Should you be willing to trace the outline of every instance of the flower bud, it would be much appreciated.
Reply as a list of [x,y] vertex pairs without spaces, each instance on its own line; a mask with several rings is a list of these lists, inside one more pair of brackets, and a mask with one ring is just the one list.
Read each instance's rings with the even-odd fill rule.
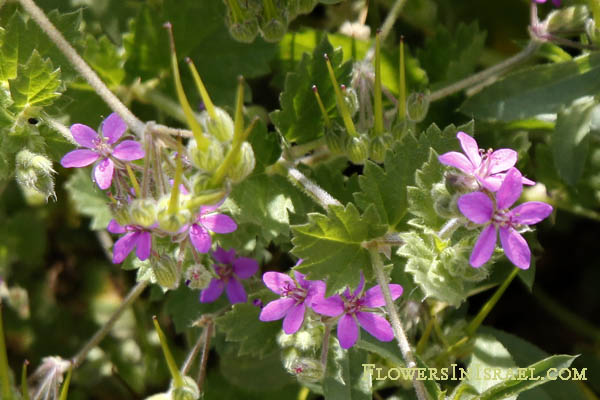
[[353,116],[358,112],[360,105],[356,91],[350,87],[344,87],[344,92],[343,90],[345,104],[351,116]]
[[240,42],[246,43],[250,43],[254,41],[258,33],[258,22],[256,18],[250,18],[242,22],[228,24],[229,31],[232,37],[236,40]]
[[173,388],[171,391],[172,396],[172,400],[196,400],[200,398],[200,392],[198,387],[194,380],[188,376],[183,376],[184,383],[182,387],[178,388]]
[[322,364],[318,360],[309,358],[298,358],[290,363],[290,364],[287,368],[288,372],[294,375],[301,381],[312,383],[320,381],[323,377],[324,371]]
[[145,400],[172,400],[172,398],[170,394],[168,393],[159,393],[157,394],[151,395],[151,396],[144,399]]
[[547,17],[545,21],[548,33],[556,33],[562,31],[573,31],[580,30],[585,27],[585,22],[589,15],[588,8],[584,5],[579,5],[575,6],[572,6],[552,11]]
[[385,156],[387,151],[393,144],[393,139],[391,135],[386,133],[386,134],[372,138],[370,142],[370,158],[374,161],[382,164],[385,160]]
[[395,124],[393,125],[391,133],[394,139],[398,140],[402,140],[409,132],[410,130],[411,122],[409,121],[405,118],[401,119],[397,119]]
[[311,12],[317,4],[319,2],[315,0],[296,0],[297,6],[297,13],[300,14],[307,14]]
[[429,93],[419,93],[415,92],[411,93],[407,100],[407,116],[410,121],[415,122],[420,122],[424,120],[427,114],[430,103],[429,97]]
[[435,211],[440,217],[445,218],[451,218],[457,216],[457,209],[455,201],[453,196],[449,194],[446,188],[444,183],[438,183],[434,184],[430,192],[434,202],[433,206]]
[[164,291],[176,289],[179,285],[180,279],[181,278],[179,269],[175,260],[174,260],[169,256],[164,254],[159,257],[152,257],[151,262],[152,270],[156,279],[157,284],[161,286]]
[[218,107],[215,107],[216,118],[211,118],[208,113],[203,114],[204,127],[208,133],[216,138],[222,143],[230,142],[232,140],[234,132],[234,122],[228,113],[224,110]]
[[368,137],[362,135],[359,137],[350,137],[346,144],[346,154],[350,161],[356,164],[363,164],[368,157],[369,153],[369,142]]
[[195,264],[188,268],[185,273],[185,283],[189,288],[194,289],[201,290],[207,288],[212,278],[211,274],[207,270],[202,264]]
[[155,223],[157,218],[156,205],[154,201],[150,199],[136,199],[131,202],[129,208],[130,221],[129,224],[137,225],[145,227],[149,227]]
[[129,208],[121,202],[111,203],[110,202],[109,206],[114,219],[122,226],[131,224],[131,218],[129,212]]
[[249,142],[244,142],[240,148],[237,156],[235,160],[232,164],[228,172],[229,178],[235,183],[241,182],[244,179],[252,172],[255,166],[255,158],[252,147]]
[[196,173],[190,179],[193,196],[196,196],[202,193],[208,189],[210,185],[210,176],[203,173]]
[[166,195],[160,199],[157,218],[158,226],[165,231],[174,233],[179,231],[183,226],[187,224],[191,217],[190,211],[185,208],[180,208],[176,213],[172,213],[169,211],[170,195]]
[[325,140],[329,150],[333,154],[340,154],[344,153],[345,149],[345,143],[347,139],[346,134],[344,130],[340,125],[335,122],[332,122],[330,127],[325,129]]
[[52,163],[49,159],[42,155],[32,152],[27,149],[23,149],[15,156],[15,177],[17,182],[23,190],[29,204],[38,204],[43,201],[47,201],[50,196],[55,197],[54,186],[54,182],[52,176],[55,172],[52,167]]
[[189,158],[192,164],[199,169],[206,172],[214,172],[223,161],[224,157],[223,146],[219,141],[212,137],[209,140],[209,145],[204,151],[198,148],[195,140],[190,140],[188,146],[188,152]]

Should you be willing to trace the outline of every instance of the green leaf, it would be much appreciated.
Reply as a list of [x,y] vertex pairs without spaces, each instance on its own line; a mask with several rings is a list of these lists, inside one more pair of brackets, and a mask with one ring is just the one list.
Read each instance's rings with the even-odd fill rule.
[[285,82],[285,87],[280,97],[281,109],[270,114],[273,123],[282,136],[291,142],[304,143],[321,137],[324,132],[324,121],[314,94],[311,88],[315,84],[318,88],[319,94],[329,115],[333,118],[337,115],[334,90],[329,78],[325,61],[323,55],[327,53],[334,69],[338,83],[349,85],[352,64],[348,63],[342,64],[343,54],[341,50],[334,50],[325,35],[311,55],[305,53],[293,72],[288,73]]
[[10,87],[11,93],[14,103],[14,107],[23,108],[34,106],[46,106],[52,103],[60,94],[60,69],[54,69],[52,63],[49,59],[43,60],[37,50],[34,50],[31,56],[25,65],[19,65],[16,78],[10,82]]
[[596,52],[581,56],[571,61],[553,64],[548,64],[525,69],[510,75],[499,81],[485,88],[465,101],[461,107],[462,112],[474,118],[478,118],[508,122],[513,120],[529,118],[539,114],[559,112],[564,105],[572,103],[579,98],[590,95],[596,95],[600,89],[600,53]]
[[252,146],[258,166],[264,168],[275,163],[281,155],[282,151],[280,141],[280,136],[274,131],[269,132],[265,123],[261,120],[260,120],[249,136],[248,141]]
[[295,269],[308,274],[308,279],[327,280],[327,295],[340,291],[347,287],[356,287],[359,282],[361,270],[368,281],[372,277],[372,271],[370,257],[367,249],[361,246],[363,242],[383,235],[388,230],[380,222],[374,207],[368,207],[361,216],[354,204],[350,203],[346,207],[333,205],[329,207],[327,215],[316,213],[308,213],[308,224],[292,226],[294,236],[292,240],[294,247],[292,252],[304,261]]
[[207,313],[216,312],[224,306],[224,303],[220,301],[209,303],[200,303],[199,298],[199,291],[192,290],[186,286],[182,285],[177,289],[166,293],[165,309],[171,318],[175,326],[176,333],[181,333],[190,327],[191,323],[200,318],[202,314]]
[[90,229],[95,230],[105,229],[112,218],[110,209],[107,203],[107,199],[103,192],[93,183],[89,173],[86,169],[77,169],[70,177],[65,186],[66,189],[75,205],[76,210],[80,213],[91,218]]
[[552,136],[552,148],[554,159],[554,164],[561,178],[571,185],[575,185],[582,175],[586,161],[589,145],[589,135],[592,116],[592,112],[597,103],[592,97],[580,99],[558,113],[554,132]]
[[281,329],[281,321],[267,322],[263,322],[259,320],[260,308],[246,303],[239,303],[234,305],[231,310],[216,320],[217,327],[226,334],[226,340],[230,342],[236,342],[240,344],[239,355],[251,355],[261,357],[274,351],[278,348],[275,340],[277,335]]
[[341,349],[337,343],[330,347],[327,370],[326,375],[323,381],[323,394],[326,400],[349,400],[372,399],[371,375],[368,373],[362,365],[368,362],[368,353],[363,350],[352,348],[345,350]]
[[14,27],[19,21],[15,21],[16,18],[20,19],[19,15],[15,12],[8,22],[5,29],[0,27],[0,82],[7,82],[7,81],[15,78],[17,74],[18,56],[18,42],[19,30]]
[[305,167],[301,164],[298,167],[305,175],[315,182],[322,188],[343,204],[353,201],[353,193],[360,191],[357,173],[350,176],[345,176],[344,171],[348,166],[348,162],[346,158],[338,157],[328,162],[320,163],[313,168]]
[[83,57],[87,62],[103,79],[110,86],[115,86],[120,84],[123,80],[125,76],[125,70],[123,69],[124,61],[123,55],[119,54],[117,47],[104,35],[98,39],[89,34],[85,40],[85,44]]
[[[437,400],[445,400],[445,392],[446,391],[442,392],[438,383],[433,379],[427,379],[423,381],[423,383],[426,391],[430,399]],[[417,367],[422,368],[429,370],[429,366],[418,356],[415,355],[416,359]]]

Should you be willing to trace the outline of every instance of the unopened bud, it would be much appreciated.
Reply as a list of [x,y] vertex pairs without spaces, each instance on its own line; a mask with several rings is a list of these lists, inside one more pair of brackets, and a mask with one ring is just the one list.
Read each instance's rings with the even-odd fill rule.
[[444,183],[438,183],[433,185],[430,193],[433,199],[433,206],[435,211],[440,217],[444,218],[448,218],[455,217],[457,213],[457,209],[455,201],[453,196],[449,194],[446,188]]
[[369,152],[369,142],[368,137],[362,135],[358,137],[350,137],[346,144],[346,154],[350,161],[356,164],[362,164],[368,158]]
[[326,129],[325,134],[325,140],[329,150],[333,154],[340,154],[344,153],[345,149],[345,143],[347,139],[347,136],[344,130],[340,125],[335,122],[332,122],[330,127]]
[[[160,199],[158,207],[157,218],[158,226],[162,229],[168,232],[177,232],[186,224],[187,224],[191,217],[190,211],[180,206],[176,213],[172,213],[169,211],[170,195],[165,195]],[[181,197],[180,201],[183,202],[185,198]]]
[[296,6],[296,13],[299,14],[307,14],[311,12],[314,8],[318,2],[319,1],[313,0],[295,0]]
[[353,88],[342,85],[344,87],[343,91],[344,99],[346,106],[351,116],[354,116],[358,111],[360,106],[357,94]]
[[151,395],[151,396],[144,399],[145,400],[172,400],[170,393],[159,393],[157,394]]
[[548,33],[557,33],[561,31],[574,31],[584,29],[586,19],[590,16],[587,7],[584,5],[576,5],[552,11],[547,17],[545,21]]
[[25,149],[19,152],[15,158],[15,179],[22,189],[28,203],[31,204],[38,204],[45,201],[50,197],[55,197],[54,182],[52,176],[55,172],[52,167],[52,162],[44,156]]
[[150,199],[135,199],[130,203],[129,210],[130,221],[129,224],[137,225],[145,227],[149,227],[155,223],[157,218],[156,205],[154,201]]
[[385,156],[387,151],[393,144],[393,139],[391,135],[386,133],[386,134],[372,138],[370,144],[370,158],[374,161],[382,164],[385,160]]
[[223,146],[219,141],[211,137],[208,146],[204,151],[198,148],[195,140],[190,140],[188,147],[188,153],[191,163],[200,170],[206,172],[214,172],[223,161],[224,157]]
[[209,284],[212,278],[211,274],[207,270],[202,264],[195,264],[188,268],[185,273],[185,283],[189,288],[199,290],[205,289]]
[[222,143],[226,143],[232,140],[234,132],[234,122],[228,113],[224,110],[216,106],[214,110],[216,115],[215,118],[211,118],[208,113],[203,114],[204,125],[207,132],[216,138]]
[[255,158],[254,153],[252,147],[249,142],[244,142],[241,147],[235,160],[232,164],[228,172],[229,178],[235,183],[241,182],[244,179],[254,170],[255,164]]
[[228,25],[231,36],[236,40],[240,42],[246,43],[250,43],[254,41],[258,33],[258,22],[256,18],[250,18],[244,21],[236,23],[232,23]]
[[311,383],[320,381],[323,378],[324,372],[322,364],[317,360],[309,358],[298,358],[290,363],[290,364],[287,368],[288,372],[294,375],[301,381],[307,382]]
[[425,119],[427,114],[430,102],[428,93],[419,93],[415,92],[411,93],[407,100],[407,116],[410,121],[415,122],[420,122]]
[[180,278],[180,274],[177,262],[167,255],[164,254],[159,257],[152,257],[151,262],[152,270],[156,279],[157,284],[161,286],[165,291],[175,289],[179,286]]
[[195,380],[188,376],[183,376],[184,383],[182,387],[178,388],[174,388],[171,390],[172,396],[172,400],[196,400],[200,398],[200,392]]

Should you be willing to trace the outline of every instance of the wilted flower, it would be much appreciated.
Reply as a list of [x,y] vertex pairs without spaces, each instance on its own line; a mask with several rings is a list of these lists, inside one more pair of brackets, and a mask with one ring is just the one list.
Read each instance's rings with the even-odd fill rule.
[[108,231],[114,234],[126,234],[115,242],[113,249],[113,258],[112,262],[115,264],[121,263],[135,247],[137,257],[142,261],[149,258],[151,250],[151,234],[148,229],[137,225],[130,225],[122,226],[113,219],[110,222],[107,228]]
[[87,149],[80,149],[69,152],[61,159],[61,165],[66,168],[79,167],[84,167],[89,165],[101,158],[100,162],[94,167],[93,176],[100,189],[106,189],[110,187],[114,171],[114,164],[112,157],[125,161],[137,160],[144,157],[145,153],[141,146],[138,142],[131,140],[124,140],[113,148],[113,146],[120,138],[127,129],[127,126],[117,113],[112,113],[102,122],[101,135],[86,125],[80,124],[76,124],[72,125],[70,130],[76,142]]
[[550,215],[552,211],[552,207],[546,203],[534,201],[524,203],[510,210],[509,209],[520,197],[522,190],[522,175],[516,168],[511,168],[495,196],[495,201],[487,194],[483,192],[474,192],[461,196],[458,201],[458,209],[472,222],[485,225],[475,245],[470,258],[470,264],[474,267],[479,267],[489,260],[494,250],[497,239],[497,231],[499,230],[501,243],[505,253],[511,262],[521,269],[529,269],[531,253],[526,240],[517,232],[521,226],[536,224]]
[[258,264],[256,260],[250,258],[242,257],[236,258],[236,254],[234,249],[227,251],[217,246],[217,250],[211,254],[218,263],[213,265],[214,270],[218,278],[213,278],[208,287],[201,292],[200,301],[204,303],[212,302],[219,298],[225,288],[229,300],[232,304],[239,303],[243,303],[247,301],[247,295],[243,286],[239,280],[249,278],[257,272],[258,268]]

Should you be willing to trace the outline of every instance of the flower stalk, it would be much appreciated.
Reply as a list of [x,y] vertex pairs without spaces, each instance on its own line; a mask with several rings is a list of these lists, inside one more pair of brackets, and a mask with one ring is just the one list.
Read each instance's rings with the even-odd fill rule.
[[29,363],[30,362],[26,359],[23,363],[22,371],[21,376],[21,385],[22,399],[25,400],[29,400],[29,390],[27,380],[27,371]]
[[383,134],[384,129],[383,122],[382,90],[381,75],[381,38],[380,40],[381,33],[379,30],[376,35],[375,60],[375,73],[374,96],[374,130],[375,136],[379,136]]
[[73,371],[73,366],[70,366],[68,370],[67,375],[62,387],[59,400],[67,400],[68,392],[72,375]]
[[214,323],[214,319],[209,319],[206,324],[204,328],[203,335],[203,342],[201,358],[200,365],[198,373],[197,382],[199,390],[202,394],[203,390],[203,385],[205,380],[206,374],[206,370],[210,348],[211,341],[213,333]]
[[13,398],[11,389],[10,385],[9,374],[9,367],[7,357],[3,324],[3,317],[2,313],[3,307],[2,303],[0,301],[0,382],[2,386],[2,391],[1,391],[3,399],[11,400]]
[[406,117],[406,103],[407,99],[406,86],[405,56],[404,53],[404,38],[402,35],[400,39],[399,60],[399,87],[398,110],[398,121],[404,121]]
[[177,367],[171,352],[168,346],[166,338],[157,320],[157,316],[153,316],[153,323],[160,340],[162,350],[170,372],[173,379],[173,386],[177,389],[183,387],[184,383],[182,375]]
[[340,113],[341,113],[344,124],[347,131],[350,136],[355,137],[359,136],[351,117],[350,113],[346,105],[343,95],[341,91],[340,86],[337,81],[332,65],[327,54],[324,54],[328,71],[334,90],[336,98],[337,105]]

